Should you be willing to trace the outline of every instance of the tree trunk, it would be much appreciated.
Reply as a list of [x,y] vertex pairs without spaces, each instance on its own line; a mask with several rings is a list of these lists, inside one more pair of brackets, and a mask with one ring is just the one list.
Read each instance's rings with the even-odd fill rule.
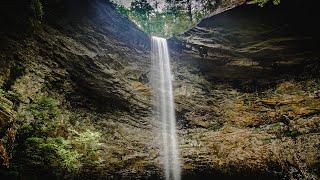
[[192,13],[192,0],[187,0],[188,10],[189,19],[192,25],[193,20]]

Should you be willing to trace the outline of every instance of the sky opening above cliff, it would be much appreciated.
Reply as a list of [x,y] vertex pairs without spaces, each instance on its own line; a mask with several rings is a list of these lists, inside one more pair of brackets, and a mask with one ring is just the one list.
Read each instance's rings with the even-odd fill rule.
[[154,36],[158,36],[168,38],[182,33],[186,31],[198,23],[201,19],[209,14],[215,9],[219,6],[220,0],[168,0],[164,1],[156,0],[113,0],[117,7],[117,10],[122,14],[126,16],[136,24],[143,30],[150,35]]

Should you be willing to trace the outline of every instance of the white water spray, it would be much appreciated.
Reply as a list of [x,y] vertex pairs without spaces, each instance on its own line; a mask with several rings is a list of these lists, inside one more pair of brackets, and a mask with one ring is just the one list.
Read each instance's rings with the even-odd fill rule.
[[152,75],[151,79],[153,91],[153,101],[155,106],[154,113],[155,117],[157,121],[161,122],[161,134],[162,142],[161,146],[162,158],[165,172],[164,170],[166,180],[181,180],[181,174],[179,158],[178,145],[176,131],[176,124],[174,103],[173,99],[172,82],[172,78],[170,66],[170,60],[168,48],[166,39],[157,37],[152,37],[152,50],[151,54],[152,66],[151,73]]

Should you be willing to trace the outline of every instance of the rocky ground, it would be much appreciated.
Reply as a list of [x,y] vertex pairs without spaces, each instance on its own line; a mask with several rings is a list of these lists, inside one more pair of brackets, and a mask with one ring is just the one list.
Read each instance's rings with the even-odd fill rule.
[[[1,31],[0,42],[0,137],[1,177],[49,178],[60,177],[72,179],[108,179],[125,178],[160,179],[162,172],[155,134],[158,126],[152,119],[151,113],[149,76],[150,48],[149,37],[141,31],[129,20],[116,12],[111,4],[99,1],[79,1],[71,0],[46,5],[56,10],[49,9],[44,23],[35,25],[27,35],[14,29],[19,25],[0,19],[7,27]],[[170,40],[172,52],[172,67],[175,78],[174,88],[177,118],[179,127],[179,138],[184,178],[188,179],[207,178],[228,178],[243,177],[251,179],[319,179],[319,140],[320,112],[319,59],[316,30],[300,31],[295,23],[282,24],[291,17],[276,19],[282,14],[270,13],[270,8],[262,9],[252,5],[244,5],[232,10],[205,19],[196,27],[182,35]]]

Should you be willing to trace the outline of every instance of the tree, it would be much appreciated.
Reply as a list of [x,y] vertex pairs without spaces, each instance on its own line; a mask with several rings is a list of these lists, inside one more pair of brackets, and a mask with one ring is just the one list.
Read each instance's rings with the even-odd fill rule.
[[147,18],[151,13],[154,9],[147,1],[148,0],[137,0],[131,3],[131,10],[136,13],[142,15]]
[[149,33],[150,33],[149,19],[150,15],[154,10],[154,8],[146,1],[148,0],[137,0],[131,3],[131,12],[135,15],[136,19],[134,20],[138,21],[138,24],[145,30]]
[[175,11],[174,15],[175,14],[176,15],[180,12],[181,14],[181,11],[187,11],[187,12],[189,19],[191,25],[193,21],[193,19],[192,4],[192,0],[166,0],[167,4],[168,3],[170,8],[168,9],[171,11]]
[[191,23],[193,22],[192,7],[192,0],[187,0],[187,6],[189,19]]
[[272,1],[274,5],[279,5],[281,1],[282,0],[254,0],[255,3],[259,4],[259,6],[263,6],[269,2],[270,1]]
[[151,0],[136,0],[131,3],[131,7],[127,9],[123,6],[118,6],[118,11],[130,17],[137,25],[148,33],[152,35],[157,35],[165,37],[169,37],[173,35],[178,34],[185,31],[194,25],[200,19],[212,11],[218,4],[222,0],[165,0],[165,4],[159,5],[160,0],[149,1]]
[[201,2],[203,5],[203,7],[204,11],[208,12],[208,13],[212,11],[218,7],[219,7],[220,3],[221,5],[221,0],[201,0]]
[[121,5],[117,6],[118,13],[119,12],[124,15],[127,16],[129,15],[129,10],[125,7],[122,5]]

